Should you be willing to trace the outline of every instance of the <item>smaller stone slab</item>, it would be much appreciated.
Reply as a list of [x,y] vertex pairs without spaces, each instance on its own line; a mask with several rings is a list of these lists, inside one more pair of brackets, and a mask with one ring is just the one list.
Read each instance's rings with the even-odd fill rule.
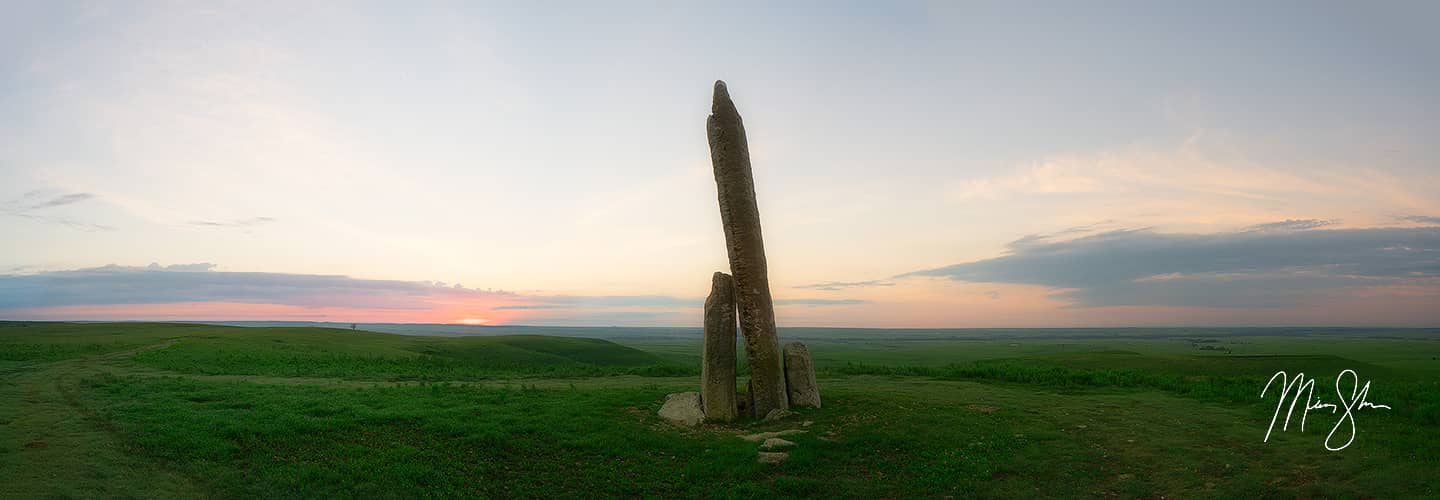
[[801,342],[789,342],[783,348],[784,365],[788,398],[788,402],[791,407],[808,407],[821,408],[821,402],[814,367],[807,346]]

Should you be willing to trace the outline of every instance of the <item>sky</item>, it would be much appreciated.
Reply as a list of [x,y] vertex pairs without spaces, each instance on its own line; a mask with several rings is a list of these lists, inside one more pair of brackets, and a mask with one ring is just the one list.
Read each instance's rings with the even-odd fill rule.
[[714,80],[725,79],[747,127],[778,323],[782,326],[987,327],[1242,325],[1440,326],[1440,5],[1433,2],[308,2],[6,2],[0,41],[0,319],[286,320],[621,326],[698,326],[711,273],[728,269],[704,127]]

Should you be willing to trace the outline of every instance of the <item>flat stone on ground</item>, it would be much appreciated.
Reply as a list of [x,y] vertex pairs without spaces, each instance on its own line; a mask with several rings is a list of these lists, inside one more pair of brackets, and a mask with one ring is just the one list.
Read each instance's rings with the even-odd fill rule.
[[783,462],[788,459],[788,453],[784,452],[759,452],[757,458],[758,463],[771,464],[777,464]]
[[768,438],[761,444],[761,448],[765,450],[773,450],[779,448],[783,448],[795,446],[795,443],[781,438]]
[[809,431],[795,429],[786,430],[769,432],[764,432],[746,435],[740,435],[739,437],[744,440],[753,442],[762,441],[766,439],[797,434],[807,433]]

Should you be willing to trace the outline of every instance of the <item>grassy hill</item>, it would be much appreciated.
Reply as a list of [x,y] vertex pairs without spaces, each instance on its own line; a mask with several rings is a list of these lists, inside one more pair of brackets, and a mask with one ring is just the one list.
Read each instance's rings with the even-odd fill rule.
[[[1216,497],[1433,497],[1440,493],[1440,384],[1434,376],[1440,341],[1425,339],[1328,338],[1321,343],[1259,336],[1182,339],[1011,339],[898,342],[813,342],[825,406],[779,422],[748,421],[682,430],[654,416],[666,393],[697,389],[695,369],[673,360],[696,355],[698,343],[665,342],[662,355],[602,340],[524,335],[455,338],[415,337],[325,328],[245,328],[168,324],[0,323],[0,498],[65,497],[557,497],[1033,497],[1037,496]],[[1322,411],[1263,442],[1276,400],[1257,398],[1264,378],[1275,370],[1306,371],[1330,403],[1335,369],[1352,368],[1374,383],[1369,400],[1396,408],[1356,414],[1356,442],[1342,452],[1326,452],[1321,442],[1340,417]],[[738,434],[799,429],[789,461],[774,466],[756,463],[756,445]],[[1225,345],[1230,351],[1202,350],[1203,345]]]
[[363,380],[475,380],[508,377],[569,377],[651,373],[681,375],[696,372],[693,367],[672,362],[646,352],[599,339],[517,335],[486,337],[417,337],[328,328],[286,327],[253,328],[159,323],[69,324],[61,323],[0,324],[0,359],[13,365],[37,361],[50,361],[146,346],[152,347],[133,355],[132,360],[147,367],[180,373],[304,377],[333,377]]

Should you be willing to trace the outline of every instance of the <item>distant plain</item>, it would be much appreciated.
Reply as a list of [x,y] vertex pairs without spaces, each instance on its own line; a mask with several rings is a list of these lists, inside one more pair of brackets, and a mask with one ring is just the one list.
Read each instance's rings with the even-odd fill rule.
[[[667,425],[654,415],[666,393],[697,389],[700,336],[694,328],[575,328],[365,324],[351,325],[0,322],[0,497],[73,496],[156,496],[409,497],[422,490],[441,496],[680,496],[703,497],[816,496],[942,496],[1435,497],[1440,486],[1440,329],[1288,328],[905,330],[781,328],[781,339],[808,343],[819,371],[824,406],[781,421],[708,424],[692,431]],[[1262,442],[1277,401],[1259,393],[1277,369],[1316,377],[1316,395],[1333,403],[1335,376],[1347,368],[1373,384],[1367,399],[1393,408],[1355,413],[1355,442],[1341,452],[1326,451],[1323,442],[1339,416],[1326,410],[1310,412],[1304,433],[1295,421]],[[800,428],[790,461],[774,466],[755,463],[755,445],[737,434]]]

